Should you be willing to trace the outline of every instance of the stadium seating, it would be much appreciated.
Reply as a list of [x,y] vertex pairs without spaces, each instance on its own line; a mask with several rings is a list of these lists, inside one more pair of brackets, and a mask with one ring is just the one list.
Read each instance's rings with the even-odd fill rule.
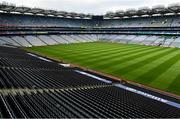
[[165,40],[163,44],[164,47],[170,47],[170,46],[173,42],[174,41],[174,37],[165,37]]
[[139,18],[127,19],[120,19],[103,20],[101,23],[97,24],[97,22],[92,20],[86,19],[72,19],[64,18],[50,17],[40,16],[13,14],[0,14],[0,22],[1,20],[0,26],[42,26],[68,27],[85,27],[83,28],[92,27],[97,27],[112,28],[125,27],[178,27],[180,26],[180,22],[179,20],[180,16],[172,16],[174,17],[169,16],[165,16],[163,17],[159,16]]
[[33,46],[41,46],[46,45],[46,43],[41,41],[40,39],[35,36],[30,36],[32,35],[28,36],[23,37]]
[[179,27],[180,25],[179,16],[172,16],[174,17],[169,16],[165,16],[163,17],[155,17],[139,18],[135,18],[131,19],[130,17],[130,19],[126,18],[128,19],[116,20],[118,19],[112,20],[104,20],[102,24],[101,24],[102,26],[111,28],[112,27],[118,28],[119,27],[172,27],[170,26],[175,27]]
[[17,43],[24,47],[31,47],[32,46],[28,41],[23,38],[23,36],[15,36],[13,37],[14,36],[11,37],[14,41],[19,42]]
[[50,35],[51,38],[60,44],[68,44],[68,41],[62,38],[58,35]]
[[81,35],[80,37],[86,39],[84,40],[90,42],[97,41],[98,40],[95,35]]
[[180,26],[180,22],[179,18],[177,19],[173,19],[171,26],[172,27],[179,27]]
[[82,38],[78,35],[70,35],[68,36],[75,40],[79,42],[89,42],[89,40],[86,40]]
[[53,26],[58,27],[56,26],[63,27],[82,27],[93,26],[93,22],[89,21],[91,20],[88,20],[84,19],[86,20],[77,19],[77,20],[65,18],[50,17],[40,16],[27,15],[9,14],[0,14],[0,22],[1,20],[0,26],[36,26],[34,27],[41,26]]
[[99,40],[106,41],[113,40],[115,36],[116,38],[116,35],[99,35],[98,38],[99,36]]
[[128,43],[135,44],[139,44],[145,40],[148,36],[144,35],[139,35],[141,36],[137,36],[131,41]]
[[2,39],[0,39],[0,45],[4,45],[8,43]]
[[[99,17],[88,19],[84,19],[83,14],[78,18],[73,17],[63,16],[59,17],[47,14],[43,15],[36,14],[30,15],[21,13],[17,14],[6,10],[0,12],[0,118],[179,118],[180,116],[179,103],[180,103],[179,99],[164,94],[159,92],[148,89],[123,81],[119,81],[79,68],[75,67],[63,66],[60,62],[25,51],[20,47],[44,46],[48,45],[67,44],[64,46],[68,46],[72,43],[99,42],[107,42],[130,44],[150,45],[154,46],[173,47],[180,48],[180,38],[178,29],[180,28],[180,15],[166,16],[168,15],[156,16],[142,17],[111,19],[95,19]],[[122,62],[114,57],[124,57],[123,61],[135,58],[136,63],[124,68],[134,73],[133,67],[138,68],[142,67],[144,63],[149,63],[148,58],[150,56],[143,56],[143,54],[148,54],[145,48],[139,48],[133,51],[133,47],[129,49],[119,45],[124,50],[118,50],[114,47],[110,48],[109,44],[106,46],[110,49],[109,53],[112,53],[111,57],[99,57],[104,60],[112,58],[115,64]],[[92,51],[93,56],[88,58],[98,62],[96,53],[108,54],[100,46],[98,51]],[[152,56],[152,58],[158,61],[156,57],[165,56],[163,52],[162,54],[158,53]],[[169,59],[167,63],[170,67],[172,60],[178,61],[178,55],[173,60]],[[103,63],[98,65],[104,69],[108,67],[104,61]],[[162,49],[157,47],[157,50],[155,49],[150,50],[150,52],[160,51]],[[86,55],[91,48],[85,48],[86,52],[82,55]],[[134,55],[128,57],[129,51]],[[141,54],[144,58],[142,61],[137,58],[141,58]],[[123,52],[119,56],[115,52]],[[83,64],[92,63],[89,60]],[[64,56],[71,58],[68,54]],[[129,73],[124,70],[124,72]]]
[[[18,35],[5,36],[2,34],[15,34],[11,31],[6,31],[6,27],[0,37],[0,45],[11,45],[21,47],[41,46],[45,45],[66,44],[72,43],[89,42],[93,42],[98,40],[103,41],[117,42],[134,44],[153,45],[158,45],[166,47],[179,47],[179,40],[177,40],[179,36],[175,34],[179,34],[178,30],[174,31],[171,29],[180,27],[180,20],[179,22],[180,17],[179,15],[167,16],[163,16],[141,17],[134,18],[114,19],[104,19],[100,21],[92,19],[81,19],[65,18],[45,16],[28,15],[16,14],[0,13],[0,21],[1,21],[0,25],[2,31],[5,26],[12,27],[16,26],[17,27],[31,27],[35,28],[40,27],[54,27],[52,28],[62,27],[69,28],[69,30],[76,28],[83,29],[84,27],[87,31],[96,28],[100,30],[104,28],[109,28],[110,32],[115,28],[126,29],[124,34],[119,35],[119,34],[113,35],[115,34],[80,34],[82,31],[78,31],[79,34],[63,34],[65,33],[60,34],[36,35],[23,35],[27,32],[21,31],[23,32],[20,36]],[[148,28],[144,31],[136,31],[136,28],[141,29],[141,27]],[[151,27],[156,29],[156,27],[164,29],[155,31],[151,31]],[[161,34],[165,33],[169,34],[173,33],[169,38],[166,35],[162,36]],[[127,34],[132,32],[133,33],[141,33],[142,37],[138,34]],[[168,27],[173,31],[166,31],[166,27]],[[30,30],[26,33],[35,33]],[[148,30],[149,34],[144,35]],[[159,33],[158,35],[154,35],[154,33]],[[48,33],[47,31],[43,33]],[[101,32],[104,33],[104,31]]]
[[180,37],[179,37],[175,38],[175,40],[171,43],[170,47],[178,47],[179,49],[180,45]]
[[150,44],[156,46],[161,46],[163,43],[165,39],[166,38],[159,36],[161,37],[158,37],[155,41]]
[[154,41],[158,39],[158,36],[150,36],[147,38],[142,42],[140,43],[146,45],[151,45]]
[[2,36],[4,37],[0,37],[0,41],[1,39],[3,43],[3,41],[7,43],[6,44],[17,46],[21,46],[20,45],[17,41],[16,43],[16,40],[11,39],[11,37],[10,37]]
[[40,35],[34,36],[30,35],[24,36],[13,36],[9,37],[5,36],[0,37],[0,45],[11,45],[21,47],[43,46],[46,45],[65,44],[73,43],[90,42],[101,41],[112,42],[116,42],[128,44],[134,44],[151,45],[155,46],[174,47],[180,47],[179,42],[179,37],[177,36],[168,36],[142,35],[104,35],[98,34],[100,35]]
[[60,37],[66,40],[67,41],[69,42],[67,43],[78,43],[79,41],[74,39],[68,35],[60,35]]
[[88,41],[89,43],[90,39],[90,38],[85,35],[79,35],[79,38],[84,41]]
[[75,43],[86,42],[93,42],[99,40],[95,37],[97,36],[91,35],[36,35],[38,36],[32,35],[34,36],[30,35],[25,35],[27,36],[19,36],[3,37],[5,36],[1,37],[0,38],[0,45],[6,45],[4,44],[8,45],[7,44],[15,46],[25,47],[40,46],[48,45],[63,44]]
[[115,42],[120,42],[120,40],[121,40],[127,35],[118,35],[112,40],[110,41]]
[[57,42],[48,36],[44,35],[40,35],[37,37],[47,44],[50,45],[58,44],[58,42]]
[[131,42],[129,41],[133,41],[133,39],[137,36],[133,35],[121,35],[115,38],[117,39],[115,41],[122,43],[126,43],[124,44]]

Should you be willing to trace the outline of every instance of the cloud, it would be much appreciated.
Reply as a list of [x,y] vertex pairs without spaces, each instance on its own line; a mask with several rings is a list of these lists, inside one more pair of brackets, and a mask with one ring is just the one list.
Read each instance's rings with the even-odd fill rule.
[[5,1],[11,3],[13,3],[19,6],[36,7],[42,8],[45,9],[51,9],[61,11],[74,12],[83,13],[100,14],[104,14],[108,11],[125,10],[131,8],[136,8],[136,9],[140,7],[148,6],[150,7],[161,4],[166,6],[169,4],[173,3],[177,3],[180,1],[178,0],[0,0],[0,2]]

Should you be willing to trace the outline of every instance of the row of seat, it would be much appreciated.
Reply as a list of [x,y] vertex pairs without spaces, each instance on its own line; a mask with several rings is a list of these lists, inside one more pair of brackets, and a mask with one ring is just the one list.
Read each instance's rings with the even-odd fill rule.
[[0,68],[0,88],[17,88],[15,89],[22,88],[58,88],[77,87],[84,86],[99,85],[103,85],[104,83],[99,81],[85,76],[74,72],[75,71],[70,70],[66,70],[44,69],[18,68]]
[[132,44],[152,45],[158,46],[171,47],[180,47],[180,37],[178,36],[170,36],[172,37],[167,36],[163,36],[145,35],[45,35],[33,36],[30,35],[26,36],[21,36],[3,37],[5,36],[0,37],[0,45],[6,44],[23,47],[41,46],[48,45],[62,44],[77,43],[89,42],[100,41],[108,41],[125,43]]
[[88,20],[84,19],[74,19],[64,18],[54,17],[40,16],[28,15],[12,14],[6,14],[0,13],[0,27],[1,25],[4,26],[37,26],[35,27],[40,26],[51,26],[58,27],[56,26],[63,27],[82,27],[93,26],[93,21]]
[[35,36],[31,35],[26,35],[28,36],[11,36],[9,37],[5,36],[1,36],[0,39],[0,45],[10,45],[24,47],[41,46],[47,45],[64,44],[75,43],[88,42],[92,42],[97,40],[96,36],[94,35],[39,35]]
[[125,27],[123,28],[132,27],[179,27],[180,25],[180,19],[179,21],[180,16],[157,16],[155,17],[150,17],[138,18],[120,19],[122,20],[117,19],[111,20],[113,19],[103,20],[101,23],[102,28],[103,26],[107,28],[121,28]]
[[[103,87],[99,88],[79,90],[55,91],[43,92],[39,92],[28,94],[30,93],[24,93],[23,95],[19,93],[15,94],[1,95],[0,101],[1,105],[1,110],[5,110],[0,116],[3,117],[25,118],[71,118],[121,118],[161,118],[175,118],[180,116],[179,110],[172,107],[170,108],[163,103],[159,103],[150,99],[145,99],[144,97],[135,95],[136,94],[114,87]],[[6,112],[7,108],[10,113]]]
[[109,38],[109,36],[106,36],[106,38],[102,37],[99,38],[103,40],[106,39],[106,41],[118,42],[128,44],[134,44],[149,45],[158,46],[171,47],[175,47],[180,48],[180,37],[178,36],[162,36],[146,35],[111,35],[115,37],[113,38]]
[[58,27],[56,26],[63,27],[83,27],[87,28],[98,27],[103,27],[115,28],[124,27],[178,27],[180,26],[180,22],[179,20],[180,16],[179,15],[163,16],[145,17],[132,18],[118,19],[106,19],[99,21],[100,20],[90,19],[74,19],[64,18],[39,16],[27,15],[9,14],[2,14],[1,12],[0,17],[0,25],[5,26],[49,26],[53,27],[52,26]]

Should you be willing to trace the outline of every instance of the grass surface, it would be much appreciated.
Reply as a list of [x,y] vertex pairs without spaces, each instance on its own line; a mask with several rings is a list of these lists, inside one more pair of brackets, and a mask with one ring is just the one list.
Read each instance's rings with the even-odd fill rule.
[[159,89],[179,95],[180,95],[180,49],[174,48],[166,48],[151,46],[129,45],[125,44],[109,43],[105,43],[96,42],[92,43],[83,43],[77,44],[61,45],[49,46],[37,47],[27,48],[27,50],[47,56],[75,64],[98,71],[104,72],[104,73],[136,82],[153,87]]

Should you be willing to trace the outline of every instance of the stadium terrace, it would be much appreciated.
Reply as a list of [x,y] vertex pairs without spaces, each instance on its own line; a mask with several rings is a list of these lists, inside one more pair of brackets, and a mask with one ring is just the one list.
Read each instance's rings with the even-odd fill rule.
[[80,13],[71,13],[63,11],[47,10],[39,8],[20,7],[14,5],[0,4],[0,118],[180,118],[180,22],[180,5],[174,4],[164,7],[163,5],[155,6],[152,9],[144,7],[137,10],[133,8],[125,11],[109,12],[103,15],[95,15]]

